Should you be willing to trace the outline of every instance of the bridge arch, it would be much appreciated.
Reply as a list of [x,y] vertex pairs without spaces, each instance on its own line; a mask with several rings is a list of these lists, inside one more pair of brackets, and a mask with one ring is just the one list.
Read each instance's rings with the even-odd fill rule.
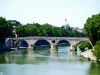
[[62,39],[57,41],[57,47],[59,44],[60,43],[64,44],[67,43],[70,45],[71,45],[69,41],[65,39]]
[[58,46],[59,42],[65,41],[64,42],[69,44],[71,43],[67,40],[65,39],[61,39],[59,40],[55,40],[55,43],[51,43],[51,50],[58,50]]
[[[35,41],[34,44],[34,48],[37,46],[51,46],[51,42],[49,40],[43,39],[39,39]],[[43,45],[43,43],[44,43],[44,44]]]
[[85,42],[84,41],[89,43],[91,46],[92,48],[92,44],[91,41],[87,40],[83,40],[79,41],[76,45],[77,47],[81,42]]
[[92,43],[90,41],[86,40],[82,40],[78,42],[77,43],[76,45],[80,44],[80,43],[85,41],[88,42],[92,47]]
[[6,45],[8,48],[12,48],[13,46],[13,40],[11,39],[7,39],[6,44]]
[[[14,47],[22,47],[20,46],[24,47],[27,47],[28,49],[29,45],[28,42],[26,40],[22,39],[20,40],[15,40],[14,45]],[[25,43],[23,44],[25,45],[17,45],[21,42]]]

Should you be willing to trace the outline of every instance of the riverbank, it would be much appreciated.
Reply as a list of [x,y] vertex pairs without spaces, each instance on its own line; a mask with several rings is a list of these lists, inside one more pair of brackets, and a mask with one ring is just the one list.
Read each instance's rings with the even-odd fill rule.
[[93,55],[92,50],[93,49],[89,49],[89,50],[82,52],[81,51],[81,56],[83,56],[83,57],[93,61],[96,61],[96,57]]

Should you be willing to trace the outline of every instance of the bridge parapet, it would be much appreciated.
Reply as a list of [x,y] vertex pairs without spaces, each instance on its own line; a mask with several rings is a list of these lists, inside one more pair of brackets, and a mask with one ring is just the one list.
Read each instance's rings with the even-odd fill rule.
[[[35,37],[21,37],[9,38],[10,39],[78,39],[89,40],[89,38],[83,37],[46,37],[40,36],[42,37],[33,36]],[[7,37],[7,39],[8,39],[8,38]]]

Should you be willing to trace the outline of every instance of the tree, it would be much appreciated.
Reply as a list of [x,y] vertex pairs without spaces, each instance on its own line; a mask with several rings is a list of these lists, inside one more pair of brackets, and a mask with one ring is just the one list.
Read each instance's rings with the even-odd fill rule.
[[86,31],[87,36],[89,37],[93,45],[94,46],[96,42],[96,41],[100,40],[100,12],[99,14],[93,15],[91,16],[93,17],[89,17],[84,25],[84,27]]
[[95,46],[94,47],[93,54],[96,56],[97,62],[100,62],[99,60],[100,58],[100,40],[98,41],[97,41]]
[[0,17],[0,42],[4,43],[5,42],[5,38],[12,35],[12,27],[11,23],[4,18],[2,17]]

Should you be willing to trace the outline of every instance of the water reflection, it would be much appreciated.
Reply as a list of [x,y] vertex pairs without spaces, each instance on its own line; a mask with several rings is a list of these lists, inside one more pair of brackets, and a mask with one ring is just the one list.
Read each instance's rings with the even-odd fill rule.
[[77,56],[77,51],[70,51],[70,55],[73,56]]
[[28,54],[30,55],[31,54],[35,54],[35,51],[33,50],[27,50]]
[[50,55],[53,56],[57,55],[58,53],[58,51],[54,50],[50,50]]
[[[100,65],[94,64],[90,62],[89,61],[84,59],[85,58],[80,57],[80,52],[78,51],[70,51],[70,48],[68,47],[59,47],[58,49],[60,50],[56,51],[52,50],[52,51],[48,49],[38,50],[17,50],[9,52],[5,52],[0,54],[0,71],[1,71],[6,75],[23,75],[21,74],[26,75],[57,75],[55,74],[60,75],[99,75],[100,73],[99,68],[100,70]],[[38,69],[38,73],[37,71]]]
[[3,62],[0,62],[1,63],[9,63],[24,64],[33,64],[46,63],[50,63],[51,61],[61,63],[62,62],[66,63],[67,62],[76,62],[80,59],[75,58],[77,57],[77,52],[75,51],[71,51],[67,52],[69,51],[64,52],[60,52],[53,50],[35,50],[37,51],[33,50],[14,50],[16,51],[6,52],[2,54],[1,53],[0,60],[1,61]]
[[93,63],[92,62],[88,71],[87,75],[100,75],[100,64]]

